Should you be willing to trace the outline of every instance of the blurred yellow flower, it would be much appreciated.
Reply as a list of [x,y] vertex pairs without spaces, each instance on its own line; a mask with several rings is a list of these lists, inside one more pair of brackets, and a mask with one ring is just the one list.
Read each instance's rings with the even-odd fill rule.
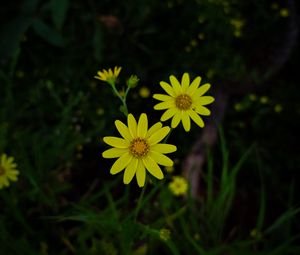
[[163,81],[160,82],[160,85],[165,91],[168,95],[160,94],[154,94],[152,98],[162,101],[154,106],[154,110],[166,110],[161,117],[161,121],[165,121],[172,118],[171,127],[173,128],[177,127],[180,122],[181,121],[186,132],[190,131],[191,125],[190,118],[200,127],[204,127],[204,123],[202,119],[199,115],[207,116],[211,114],[210,110],[203,106],[210,104],[214,101],[214,98],[210,96],[203,96],[209,89],[211,85],[207,83],[199,87],[201,80],[200,76],[196,77],[190,84],[190,78],[188,73],[184,73],[182,77],[181,84],[180,83],[175,76],[171,75],[170,80],[171,85]]
[[162,228],[159,232],[160,239],[164,241],[168,241],[170,239],[171,231],[168,229]]
[[14,161],[14,158],[12,157],[7,157],[6,153],[1,155],[0,168],[0,189],[2,189],[4,187],[8,187],[9,185],[9,181],[17,181],[17,176],[19,175],[19,171],[16,169],[17,165]]
[[237,111],[241,111],[242,109],[242,105],[240,103],[236,103],[234,106],[235,110]]
[[147,87],[143,86],[144,87],[141,87],[139,91],[139,95],[143,98],[148,98],[150,95],[150,91]]
[[289,10],[287,8],[283,8],[281,9],[280,10],[280,16],[285,18],[286,17],[290,16],[289,15]]
[[170,173],[174,172],[174,166],[166,166],[165,169],[166,172]]
[[257,100],[257,96],[255,94],[251,94],[250,93],[249,98],[251,101],[256,101]]
[[103,152],[102,155],[105,158],[118,158],[112,166],[110,172],[112,174],[116,174],[120,172],[125,168],[125,171],[123,179],[124,184],[130,183],[135,174],[136,176],[137,182],[140,188],[144,186],[146,177],[146,169],[152,175],[158,179],[162,180],[164,176],[162,171],[158,164],[165,166],[172,166],[173,162],[170,158],[164,155],[165,154],[174,152],[177,148],[173,145],[160,143],[167,135],[170,131],[170,127],[162,127],[162,124],[159,122],[155,124],[148,130],[148,122],[147,115],[143,112],[137,122],[132,114],[128,115],[127,120],[128,126],[118,120],[115,121],[115,126],[123,138],[107,136],[103,138],[104,142],[113,147],[114,147]]
[[282,112],[282,108],[283,109],[281,104],[277,104],[274,106],[274,110],[277,114],[278,113]]
[[175,176],[174,175],[173,180],[170,184],[169,182],[169,188],[174,195],[176,196],[185,195],[187,193],[188,189],[188,183],[186,179],[180,176]]
[[262,234],[261,231],[260,231],[255,228],[251,230],[250,235],[251,237],[257,239],[261,239],[262,238]]
[[265,104],[267,104],[269,102],[269,98],[266,96],[262,96],[260,99],[260,103]]
[[115,81],[119,75],[120,71],[121,71],[121,67],[118,67],[116,66],[113,71],[110,67],[108,70],[103,69],[102,71],[98,71],[97,74],[99,76],[94,76],[94,78],[104,81],[108,82],[108,83],[112,82],[116,82]]

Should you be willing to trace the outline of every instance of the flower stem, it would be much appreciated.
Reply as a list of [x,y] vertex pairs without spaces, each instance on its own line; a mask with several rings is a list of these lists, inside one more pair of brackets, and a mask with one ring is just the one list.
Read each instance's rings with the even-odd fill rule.
[[166,143],[171,134],[173,130],[173,128],[171,128],[167,136],[164,138],[163,143]]
[[147,185],[147,179],[146,179],[144,187],[143,187],[137,203],[137,204],[134,215],[134,221],[136,221],[140,210],[142,205],[142,201],[144,196]]
[[114,83],[111,83],[111,86],[115,95],[120,99],[122,103],[124,108],[124,112],[123,112],[127,118],[128,112],[128,108],[126,102],[126,98],[129,91],[128,87],[125,93],[125,95],[123,98],[117,90]]

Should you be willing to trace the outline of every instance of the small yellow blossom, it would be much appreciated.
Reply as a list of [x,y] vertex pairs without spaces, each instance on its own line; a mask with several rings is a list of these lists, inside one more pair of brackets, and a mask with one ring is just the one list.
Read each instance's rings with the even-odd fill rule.
[[143,98],[148,98],[150,95],[150,91],[147,87],[143,86],[144,87],[141,87],[139,91],[139,95]]
[[262,234],[261,231],[260,231],[255,228],[256,229],[251,230],[250,235],[251,237],[257,239],[261,239],[262,238]]
[[114,83],[119,75],[120,71],[121,71],[121,67],[118,67],[116,66],[113,71],[110,67],[108,70],[103,69],[102,71],[98,71],[97,74],[99,76],[94,76],[94,78],[104,81],[105,81],[111,84],[112,83]]
[[190,45],[193,47],[196,47],[198,43],[197,44],[197,40],[194,39],[190,41]]
[[169,173],[175,172],[174,171],[174,166],[167,166],[166,168],[165,166],[165,171]]
[[267,104],[269,102],[269,98],[266,96],[262,96],[260,99],[260,103],[265,104]]
[[1,155],[0,168],[0,189],[2,189],[4,187],[8,187],[9,185],[9,181],[17,181],[17,176],[19,175],[19,171],[16,169],[17,165],[14,161],[14,159],[13,157],[9,157],[5,154],[3,154]]
[[200,33],[199,32],[198,37],[200,40],[204,40],[205,38],[205,34],[204,33]]
[[127,85],[131,88],[135,88],[137,85],[139,81],[138,77],[135,75],[131,75],[127,82]]
[[234,106],[235,110],[237,111],[241,111],[243,107],[242,106],[240,103],[236,103]]
[[289,16],[289,9],[285,8],[281,8],[280,11],[280,16],[285,18]]
[[277,104],[274,106],[274,110],[277,114],[278,113],[282,112],[282,108],[283,109],[281,104]]
[[271,8],[275,10],[279,9],[279,4],[277,2],[273,2],[271,5]]
[[98,108],[96,112],[98,116],[99,114],[100,116],[104,114],[104,112],[105,112],[103,108]]
[[209,89],[211,85],[207,83],[201,86],[200,87],[201,80],[200,76],[196,77],[191,83],[190,78],[188,73],[184,73],[180,83],[175,76],[171,75],[170,78],[170,84],[163,81],[160,82],[160,85],[165,91],[168,95],[160,94],[154,94],[152,98],[162,101],[154,106],[154,110],[166,110],[161,117],[161,121],[165,121],[172,118],[171,125],[172,128],[176,128],[181,121],[186,132],[190,131],[191,127],[191,123],[190,119],[192,119],[199,127],[204,128],[204,123],[202,119],[199,115],[207,116],[211,114],[210,110],[205,107],[205,106],[214,102],[214,98],[211,96],[203,96]]
[[250,93],[249,98],[251,101],[256,101],[257,100],[257,96],[255,94],[251,94]]
[[162,171],[158,164],[165,166],[172,166],[173,162],[170,158],[164,155],[176,151],[176,145],[158,143],[165,138],[170,131],[170,127],[162,127],[162,123],[158,122],[148,129],[148,120],[147,115],[143,112],[137,122],[133,115],[129,114],[127,118],[128,127],[122,122],[116,119],[115,124],[117,129],[123,138],[107,136],[103,138],[103,141],[114,148],[108,149],[101,154],[105,158],[118,158],[112,166],[110,172],[113,175],[118,173],[125,169],[123,180],[124,184],[129,184],[135,175],[136,175],[138,186],[143,187],[145,183],[146,175],[146,169],[152,175],[158,179],[161,180],[164,176]]
[[161,240],[166,241],[168,241],[169,240],[171,235],[171,231],[168,229],[162,228],[159,232],[159,236]]
[[169,188],[174,195],[176,196],[185,195],[187,193],[188,189],[188,183],[186,179],[180,176],[175,176],[174,175],[173,180],[170,184],[169,182]]

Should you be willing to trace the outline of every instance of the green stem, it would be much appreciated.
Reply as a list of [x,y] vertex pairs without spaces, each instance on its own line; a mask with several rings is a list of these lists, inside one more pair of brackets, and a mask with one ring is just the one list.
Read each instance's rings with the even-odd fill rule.
[[125,91],[125,95],[123,98],[117,90],[114,83],[111,83],[111,86],[115,95],[120,99],[124,107],[124,113],[127,118],[128,113],[128,109],[126,101],[126,98],[130,88],[127,88],[126,93]]
[[143,187],[140,195],[138,201],[136,209],[134,215],[134,221],[136,221],[140,210],[141,208],[142,202],[145,192],[147,185],[147,179],[146,179],[144,187]]
[[173,130],[173,128],[171,128],[170,131],[166,137],[164,138],[163,143],[166,143],[171,134]]

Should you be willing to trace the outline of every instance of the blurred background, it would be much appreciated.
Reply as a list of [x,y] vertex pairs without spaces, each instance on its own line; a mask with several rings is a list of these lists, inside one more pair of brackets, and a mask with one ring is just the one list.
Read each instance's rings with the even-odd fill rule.
[[[300,60],[298,42],[300,4],[293,0],[214,0],[122,1],[16,0],[2,3],[0,21],[0,152],[14,157],[20,172],[19,180],[0,190],[0,254],[176,254],[300,254],[299,237],[299,201],[296,195],[299,191],[299,170],[300,92],[298,78]],[[168,173],[167,182],[174,175],[189,176],[188,162],[200,156],[205,160],[198,166],[197,185],[189,185],[192,195],[188,198],[172,196],[167,186],[160,186],[151,196],[139,218],[144,225],[129,224],[126,217],[134,208],[140,191],[135,182],[125,187],[120,176],[110,176],[109,171],[112,162],[101,157],[101,153],[107,148],[102,141],[103,135],[118,135],[113,124],[116,119],[125,120],[119,109],[120,103],[107,84],[93,78],[98,70],[122,66],[118,90],[122,91],[127,78],[133,74],[140,78],[139,85],[130,91],[127,102],[129,111],[137,116],[145,111],[154,125],[162,114],[152,109],[156,102],[152,97],[153,93],[162,92],[159,84],[172,74],[179,78],[186,71],[193,78],[200,75],[203,81],[213,84],[210,92],[216,99],[212,107],[212,116],[204,119],[208,126],[202,130],[194,125],[188,134],[180,127],[173,131],[169,141],[180,148],[175,154],[176,162],[173,173]],[[237,162],[243,163],[232,177],[232,192],[229,197],[222,187],[224,167],[235,169]],[[171,237],[161,238],[161,228],[170,229]],[[211,185],[214,199],[208,203],[207,188]],[[223,197],[221,204],[211,202]],[[206,176],[214,168],[211,179]],[[226,204],[226,213],[220,216]],[[115,209],[119,216],[114,218]]]

